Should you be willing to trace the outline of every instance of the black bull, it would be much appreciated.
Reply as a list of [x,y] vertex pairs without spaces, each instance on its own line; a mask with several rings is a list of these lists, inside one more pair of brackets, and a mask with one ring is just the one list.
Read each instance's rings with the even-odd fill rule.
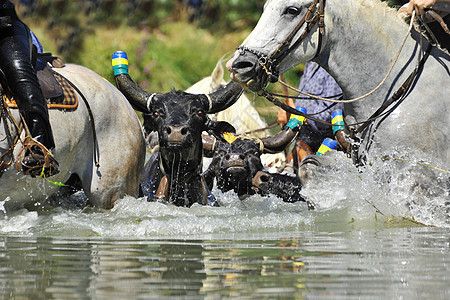
[[220,138],[221,132],[234,131],[233,126],[226,122],[214,122],[208,118],[207,113],[214,113],[227,108],[237,101],[243,90],[238,84],[232,82],[225,87],[209,95],[203,95],[191,94],[180,91],[173,91],[165,94],[161,93],[152,94],[140,88],[131,78],[128,74],[120,74],[115,77],[117,86],[135,109],[144,112],[144,127],[147,132],[157,131],[159,140],[159,149],[146,164],[142,178],[141,187],[149,198],[162,198],[173,204],[181,206],[190,206],[194,203],[209,204],[215,204],[215,199],[209,191],[201,175],[202,167],[202,143],[201,132],[206,131]]
[[305,201],[304,197],[300,193],[302,185],[298,177],[281,174],[272,174],[264,171],[263,165],[261,161],[261,154],[266,153],[275,153],[284,150],[287,145],[295,138],[299,128],[298,127],[290,128],[286,126],[280,132],[273,136],[259,139],[239,137],[229,142],[215,141],[215,138],[208,136],[203,136],[204,144],[204,150],[205,156],[212,157],[212,162],[204,174],[205,180],[211,190],[215,179],[218,187],[224,192],[232,190],[241,198],[258,193],[262,195],[274,194],[287,202]]

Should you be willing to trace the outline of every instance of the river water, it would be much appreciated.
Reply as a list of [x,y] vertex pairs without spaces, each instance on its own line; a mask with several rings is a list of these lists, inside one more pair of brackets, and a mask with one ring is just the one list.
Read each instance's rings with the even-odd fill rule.
[[308,210],[304,203],[285,203],[275,197],[252,196],[242,201],[233,193],[214,192],[221,203],[222,207],[207,207],[196,205],[190,208],[181,208],[162,203],[148,202],[143,198],[124,197],[112,210],[40,207],[35,210],[21,210],[4,214],[0,221],[0,299],[149,299],[173,298],[184,299],[261,298],[275,299],[450,299],[450,232],[446,207],[448,200],[447,175],[440,176],[434,183],[442,187],[442,193],[417,197],[417,188],[412,192],[404,184],[396,186],[392,180],[389,188],[379,183],[370,171],[360,173],[346,164],[322,181],[304,187],[304,195],[316,203],[316,210]]

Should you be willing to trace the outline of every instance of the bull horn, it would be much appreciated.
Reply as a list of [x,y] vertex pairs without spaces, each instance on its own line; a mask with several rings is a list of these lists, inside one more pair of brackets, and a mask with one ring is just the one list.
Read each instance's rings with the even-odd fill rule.
[[264,146],[264,152],[267,153],[277,153],[283,151],[292,141],[297,135],[298,131],[296,129],[295,131],[289,127],[285,126],[281,131],[276,134],[275,135],[263,138],[261,140]]
[[216,138],[210,135],[206,135],[202,134],[202,139],[203,149],[208,152],[214,151],[214,150],[217,140]]
[[135,109],[142,112],[148,112],[147,103],[149,99],[153,94],[144,90],[135,83],[132,79],[128,73],[128,61],[126,53],[121,51],[118,51],[113,54],[112,59],[112,63],[115,79],[116,84],[118,88],[124,95],[133,107]]
[[232,81],[228,83],[225,87],[220,88],[216,91],[208,95],[207,94],[208,102],[208,113],[212,114],[226,109],[235,103],[239,98],[243,92],[244,89],[237,83]]

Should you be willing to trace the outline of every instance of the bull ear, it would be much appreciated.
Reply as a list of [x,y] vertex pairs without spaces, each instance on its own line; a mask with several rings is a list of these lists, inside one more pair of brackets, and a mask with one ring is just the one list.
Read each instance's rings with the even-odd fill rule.
[[286,126],[281,131],[274,135],[260,139],[263,143],[264,147],[264,153],[277,153],[283,151],[292,141],[296,136],[298,132]]
[[240,85],[233,81],[229,83],[224,87],[221,87],[216,91],[212,93],[207,96],[208,100],[208,113],[212,114],[226,109],[235,103],[239,98],[244,90]]
[[207,118],[207,120],[205,124],[206,126],[206,130],[212,135],[219,140],[225,142],[225,139],[222,133],[227,132],[236,133],[236,129],[230,123],[223,121],[212,121],[211,119]]
[[153,124],[152,119],[149,114],[145,113],[142,114],[143,120],[143,127],[146,133],[146,134],[150,134],[151,132],[156,131],[156,129]]
[[212,121],[212,120],[208,118],[206,122],[206,127],[208,131],[212,131],[220,133],[221,132],[227,132],[236,133],[236,130],[233,125],[225,121]]

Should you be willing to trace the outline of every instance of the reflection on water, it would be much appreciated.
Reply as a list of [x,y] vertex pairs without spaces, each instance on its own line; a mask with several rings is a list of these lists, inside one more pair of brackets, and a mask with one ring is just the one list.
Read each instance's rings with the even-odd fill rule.
[[38,238],[19,236],[0,236],[1,298],[80,299],[86,298],[115,299],[123,298],[136,299],[170,297],[218,299],[224,297],[255,298],[311,298],[346,299],[350,298],[407,299],[419,298],[430,299],[447,299],[450,295],[450,274],[448,270],[450,262],[450,235],[447,230],[434,228],[390,228],[381,230],[370,230],[328,233],[304,231],[280,238],[268,235],[263,240],[256,234],[256,238],[243,241],[231,240],[122,239],[83,238]]

